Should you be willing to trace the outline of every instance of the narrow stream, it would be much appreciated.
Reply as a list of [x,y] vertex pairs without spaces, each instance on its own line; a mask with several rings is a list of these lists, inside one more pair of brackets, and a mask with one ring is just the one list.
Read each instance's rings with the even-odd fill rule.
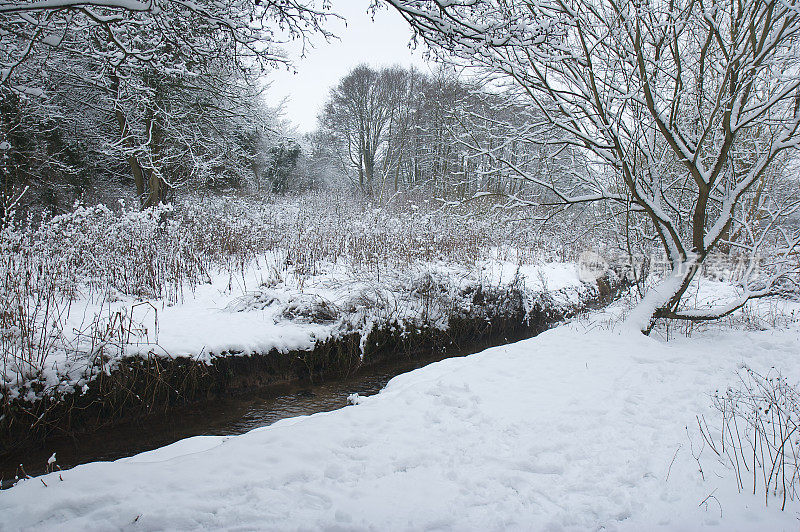
[[432,356],[421,359],[397,361],[360,370],[352,376],[315,385],[287,387],[280,391],[266,391],[228,398],[222,398],[202,404],[171,408],[167,414],[150,416],[135,423],[125,423],[92,433],[81,435],[74,439],[65,437],[51,440],[41,447],[0,454],[0,488],[11,487],[22,463],[25,473],[34,476],[45,473],[49,456],[56,452],[56,463],[63,470],[88,462],[114,460],[167,445],[184,438],[199,435],[230,435],[241,434],[255,428],[271,424],[281,419],[337,409],[346,406],[348,394],[372,395],[377,393],[395,376],[450,356]]

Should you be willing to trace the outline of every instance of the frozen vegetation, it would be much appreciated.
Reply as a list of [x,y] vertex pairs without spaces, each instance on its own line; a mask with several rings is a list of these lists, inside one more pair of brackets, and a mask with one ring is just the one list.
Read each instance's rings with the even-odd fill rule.
[[[245,528],[270,529],[589,529],[789,529],[800,515],[797,428],[800,336],[799,305],[784,296],[755,300],[713,325],[663,323],[648,337],[627,326],[640,298],[633,286],[621,301],[528,340],[437,363],[396,378],[376,397],[350,396],[350,406],[338,411],[285,420],[240,436],[191,438],[129,458],[59,470],[56,455],[46,465],[53,473],[20,481],[0,495],[0,528],[57,530]],[[217,200],[213,215],[186,205],[139,212],[85,206],[35,226],[16,225],[5,229],[4,266],[6,309],[28,304],[22,315],[3,314],[34,331],[4,325],[5,401],[37,401],[91,388],[92,380],[128,357],[189,357],[200,363],[255,353],[309,349],[330,338],[383,326],[446,328],[453,312],[469,313],[475,290],[519,290],[530,305],[545,298],[552,308],[575,308],[598,291],[590,276],[609,267],[599,257],[578,255],[579,246],[553,248],[554,235],[520,230],[521,222],[510,216],[433,209],[414,203],[379,209],[344,200],[326,210],[324,197],[304,196],[259,205],[243,200]],[[740,296],[736,264],[728,259],[710,263],[689,288],[686,305],[696,308],[722,307]],[[665,273],[654,266],[643,284],[653,286]]]
[[128,357],[186,358],[206,364],[220,357],[312,350],[316,344],[357,332],[364,342],[373,328],[447,329],[450,315],[494,319],[485,309],[472,310],[475,294],[484,292],[502,307],[504,299],[519,293],[527,310],[536,301],[555,311],[573,309],[599,293],[591,271],[582,281],[573,249],[546,246],[541,234],[533,239],[512,217],[439,211],[406,204],[392,211],[344,201],[331,211],[323,197],[313,195],[261,204],[237,199],[140,211],[78,206],[73,212],[36,224],[12,224],[3,231],[2,268],[2,372],[0,386],[6,408],[16,401],[34,403],[42,399],[87,392],[96,376],[113,372],[120,361]]
[[427,73],[395,66],[357,65],[334,85],[321,105],[317,130],[300,138],[263,99],[265,71],[292,62],[281,45],[294,41],[305,51],[314,36],[328,39],[336,2],[236,0],[0,0],[0,444],[22,448],[59,430],[73,437],[100,424],[229,393],[236,378],[253,387],[325,376],[326,366],[347,374],[385,356],[493,345],[539,333],[559,320],[568,322],[541,335],[400,375],[375,397],[350,396],[348,408],[290,419],[234,437],[200,436],[110,463],[91,463],[60,472],[55,453],[46,462],[49,474],[33,479],[18,467],[18,485],[0,493],[0,529],[524,530],[793,529],[800,518],[800,297],[800,191],[797,180],[800,117],[800,1],[596,0],[374,0],[371,15],[387,6],[440,67]]
[[[664,342],[662,330],[649,337],[618,330],[622,305],[541,334],[535,338],[458,359],[449,359],[395,378],[376,396],[351,398],[355,405],[333,412],[285,420],[238,437],[196,437],[113,463],[94,463],[23,482],[0,495],[0,521],[4,527],[52,530],[251,528],[271,530],[320,529],[355,530],[390,529],[484,530],[577,529],[641,530],[648,529],[791,530],[798,519],[796,444],[793,437],[776,469],[771,471],[777,447],[758,443],[747,415],[739,418],[740,440],[731,440],[724,434],[720,399],[749,397],[756,401],[781,387],[757,388],[780,377],[789,385],[800,381],[800,331],[793,315],[796,303],[759,303],[724,327],[714,326]],[[792,402],[790,418],[796,424],[797,402]],[[766,376],[756,382],[749,374]]]

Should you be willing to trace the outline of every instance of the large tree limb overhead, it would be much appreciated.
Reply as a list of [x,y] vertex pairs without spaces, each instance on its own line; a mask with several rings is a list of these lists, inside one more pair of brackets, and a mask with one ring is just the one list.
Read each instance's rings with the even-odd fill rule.
[[102,7],[118,9],[134,12],[140,12],[152,10],[154,6],[154,1],[124,0],[20,0],[11,1],[5,0],[0,2],[0,13],[10,13],[29,12],[84,7]]

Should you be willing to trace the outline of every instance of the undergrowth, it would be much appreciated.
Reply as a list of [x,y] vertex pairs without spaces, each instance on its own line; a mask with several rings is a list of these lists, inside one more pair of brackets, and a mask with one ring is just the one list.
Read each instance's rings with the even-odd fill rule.
[[[107,373],[130,345],[157,343],[157,321],[147,326],[136,320],[137,304],[177,304],[214,276],[228,276],[228,290],[267,254],[280,258],[273,273],[277,279],[290,271],[301,293],[305,282],[332,264],[345,264],[348,271],[380,282],[387,272],[403,271],[415,263],[445,263],[474,267],[485,258],[529,264],[538,260],[574,258],[578,244],[568,244],[506,213],[466,206],[443,210],[426,201],[400,197],[381,207],[350,198],[311,194],[295,197],[278,197],[263,201],[234,197],[190,198],[176,205],[163,205],[142,211],[120,205],[78,205],[69,213],[41,219],[10,220],[2,230],[0,245],[0,364],[3,370],[0,390],[4,407],[17,398],[30,399],[74,390],[58,390],[66,381],[79,388],[100,372]],[[421,321],[438,310],[436,278],[419,278],[406,288],[422,302]],[[372,294],[361,290],[350,302],[354,308],[381,305],[379,288]],[[315,319],[305,307],[296,305],[285,312],[287,319]],[[76,313],[84,313],[78,328],[66,318]],[[123,309],[113,303],[124,299],[133,303]],[[311,310],[315,313],[333,312],[323,306]]]
[[746,366],[739,372],[739,383],[722,392],[715,393],[712,401],[720,417],[712,429],[704,418],[698,417],[699,428],[705,444],[723,464],[732,469],[737,487],[741,491],[750,491],[754,494],[762,493],[766,505],[774,497],[784,510],[787,502],[800,499],[800,393],[797,386],[773,368],[764,375]]

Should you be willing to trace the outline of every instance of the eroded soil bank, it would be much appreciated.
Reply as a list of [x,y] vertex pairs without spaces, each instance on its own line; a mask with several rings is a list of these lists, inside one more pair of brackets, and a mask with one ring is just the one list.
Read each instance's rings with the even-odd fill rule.
[[0,473],[6,481],[21,473],[19,463],[27,464],[25,474],[42,473],[52,452],[56,452],[59,465],[67,468],[87,461],[119,458],[197,434],[235,434],[288,417],[344,407],[348,393],[374,394],[393,376],[443,358],[466,355],[486,348],[531,337],[580,312],[610,302],[626,284],[615,273],[603,276],[578,306],[555,305],[547,298],[527,302],[522,293],[512,289],[492,292],[475,291],[469,312],[456,312],[449,317],[447,330],[393,322],[372,329],[364,339],[357,331],[317,344],[313,350],[281,353],[276,350],[252,356],[226,352],[208,364],[188,358],[139,357],[127,359],[111,371],[99,375],[85,390],[32,404],[17,402],[0,422],[1,438]]
[[200,435],[236,435],[286,418],[333,410],[347,406],[350,394],[368,396],[379,392],[391,378],[445,358],[460,355],[438,353],[428,357],[393,361],[360,368],[351,375],[311,384],[276,385],[248,392],[217,397],[213,400],[183,405],[174,405],[167,410],[74,436],[55,435],[44,441],[6,452],[0,464],[0,480],[3,489],[13,485],[14,477],[21,474],[20,463],[27,475],[36,476],[46,472],[48,459],[55,452],[57,467],[67,469],[83,463],[113,460],[164,446],[185,438]]

